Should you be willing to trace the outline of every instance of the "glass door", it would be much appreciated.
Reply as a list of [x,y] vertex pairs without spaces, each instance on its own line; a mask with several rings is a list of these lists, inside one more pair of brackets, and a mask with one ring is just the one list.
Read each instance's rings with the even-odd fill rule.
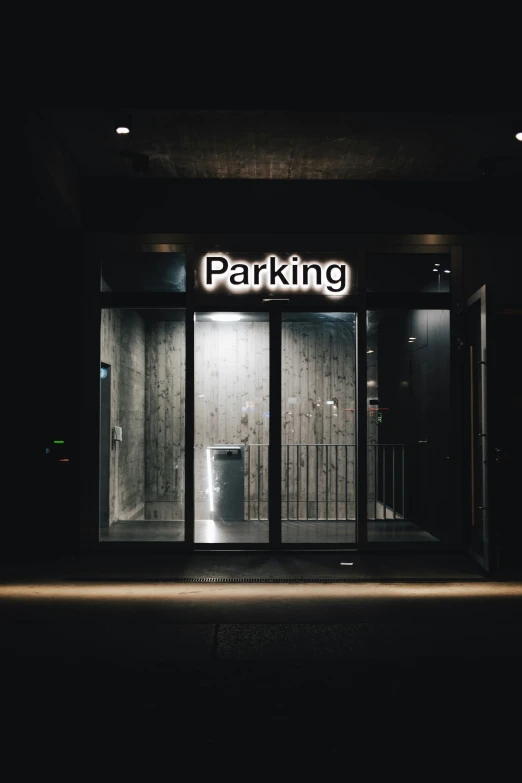
[[356,449],[356,313],[336,312],[287,312],[282,314],[281,327],[281,542],[294,545],[357,544],[356,517],[357,456]]
[[450,311],[445,309],[389,308],[367,311],[367,344],[366,348],[367,384],[367,534],[369,544],[433,544],[446,541],[450,533],[450,480],[452,467],[450,443]]
[[194,459],[195,543],[221,545],[267,545],[269,541],[268,506],[268,462],[270,409],[269,334],[269,317],[267,312],[218,312],[196,312],[194,327],[194,379]]

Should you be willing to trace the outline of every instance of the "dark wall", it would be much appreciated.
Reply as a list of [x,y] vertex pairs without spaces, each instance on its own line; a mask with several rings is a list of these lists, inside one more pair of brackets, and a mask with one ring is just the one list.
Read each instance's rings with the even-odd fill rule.
[[488,401],[490,425],[490,444],[492,448],[490,456],[490,518],[494,526],[494,543],[499,546],[500,565],[522,567],[522,496],[520,484],[522,475],[522,391],[519,380],[519,364],[522,353],[522,306],[517,312],[497,314],[494,320],[492,331],[493,354],[492,369],[490,373]]
[[[82,323],[81,312],[82,293],[83,235],[73,216],[65,206],[45,167],[25,149],[23,174],[24,196],[18,204],[20,222],[24,229],[20,244],[21,256],[14,267],[16,287],[8,296],[18,309],[18,319],[29,327],[31,338],[27,340],[27,329],[20,330],[20,352],[28,358],[23,364],[19,388],[21,401],[33,394],[37,412],[33,422],[33,411],[24,411],[22,420],[30,419],[28,440],[33,467],[28,484],[24,484],[23,512],[4,526],[1,557],[7,558],[74,550],[79,542],[78,515],[79,503],[78,480],[78,462],[81,457],[77,436],[82,413],[79,401]],[[53,440],[64,440],[64,444],[53,444]]]
[[291,232],[404,233],[519,232],[520,197],[514,194],[514,182],[501,180],[447,183],[421,183],[310,181],[148,180],[84,178],[81,185],[83,222],[86,229],[94,231],[129,231],[207,233]]

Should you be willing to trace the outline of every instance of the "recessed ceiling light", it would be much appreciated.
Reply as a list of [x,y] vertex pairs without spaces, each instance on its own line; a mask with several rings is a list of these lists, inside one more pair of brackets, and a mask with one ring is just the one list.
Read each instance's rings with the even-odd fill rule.
[[215,321],[226,322],[235,322],[241,320],[241,316],[236,313],[216,313],[209,316],[211,320]]
[[436,272],[440,271],[436,268],[435,268],[431,271]]
[[449,269],[445,269],[444,272],[445,273],[449,274],[450,272],[450,270]]
[[434,264],[435,267],[439,267],[440,265],[440,263],[434,263]]
[[120,135],[130,133],[131,129],[131,116],[128,114],[118,113],[114,120],[114,125],[116,133]]
[[522,141],[522,132],[517,132],[516,135],[516,139],[520,141]]
[[371,349],[366,352],[369,354],[375,352]]

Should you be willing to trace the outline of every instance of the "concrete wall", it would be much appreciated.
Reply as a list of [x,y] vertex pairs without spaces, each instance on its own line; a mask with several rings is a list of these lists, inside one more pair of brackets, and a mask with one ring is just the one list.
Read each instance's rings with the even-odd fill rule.
[[145,404],[146,408],[145,431],[145,520],[183,520],[185,512],[184,499],[185,423],[185,326],[183,321],[159,321],[146,324],[146,387]]
[[[339,322],[301,321],[284,321],[282,336],[282,442],[284,447],[282,451],[282,516],[305,518],[308,485],[308,515],[313,518],[317,514],[316,498],[319,491],[319,518],[326,516],[326,488],[328,484],[328,518],[355,517],[355,448],[349,448],[355,444],[355,373],[354,334],[351,325],[339,318]],[[220,443],[241,444],[245,447],[244,483],[245,513],[249,493],[251,517],[266,519],[268,494],[269,377],[269,352],[268,323],[241,321],[237,323],[196,322],[195,359],[195,452],[196,518],[207,518],[210,514],[206,452],[206,447]],[[313,448],[308,449],[308,475],[306,444],[324,446],[317,451]],[[337,508],[335,501],[337,483]]]
[[111,426],[121,426],[123,433],[123,441],[110,444],[110,503],[109,524],[116,521],[143,517],[144,511],[145,481],[145,325],[140,315],[133,310],[103,309],[101,317],[101,362],[111,365]]
[[[251,447],[249,465],[246,457],[244,495],[247,499],[250,485],[251,498],[256,500],[252,508],[252,517],[267,518],[269,417],[265,415],[269,410],[269,321],[257,322],[218,323],[201,321],[196,323],[195,342],[195,519],[210,518],[210,512],[206,447],[222,443],[243,445],[247,449]],[[257,504],[258,485],[261,490],[261,502]]]
[[282,452],[282,516],[290,519],[320,518],[355,518],[355,492],[356,484],[355,461],[356,425],[355,404],[356,390],[354,329],[349,322],[332,314],[321,320],[283,321],[282,336],[282,444],[289,447]]

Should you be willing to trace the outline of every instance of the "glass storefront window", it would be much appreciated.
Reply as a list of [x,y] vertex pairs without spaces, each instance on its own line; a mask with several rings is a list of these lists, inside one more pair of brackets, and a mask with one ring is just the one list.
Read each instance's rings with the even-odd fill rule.
[[108,254],[102,258],[101,285],[101,291],[112,292],[186,292],[186,252],[143,252],[124,254]]
[[450,291],[451,269],[451,255],[442,253],[432,254],[423,254],[412,253],[394,254],[384,253],[382,254],[368,254],[367,259],[367,289],[371,292],[409,292],[446,293]]
[[183,541],[185,512],[184,470],[185,456],[185,315],[183,310],[153,310],[108,308],[101,311],[100,425],[100,541]]
[[209,313],[196,313],[195,324],[195,430],[194,434],[195,506],[195,543],[268,543],[268,479],[269,407],[269,322],[267,313]]
[[287,543],[356,543],[356,346],[355,313],[284,313],[282,324],[282,451],[281,460],[282,482],[282,542]]
[[448,520],[450,463],[449,439],[450,397],[450,367],[449,310],[408,310],[369,311],[367,317],[367,407],[368,453],[367,496],[368,542],[433,542],[443,539]]

